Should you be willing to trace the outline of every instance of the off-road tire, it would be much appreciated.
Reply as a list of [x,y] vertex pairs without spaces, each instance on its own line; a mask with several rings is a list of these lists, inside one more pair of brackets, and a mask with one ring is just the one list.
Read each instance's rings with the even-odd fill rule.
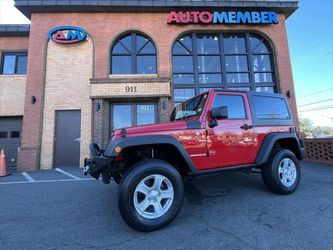
[[[177,215],[182,207],[184,196],[183,180],[179,172],[173,166],[166,162],[161,160],[150,159],[139,162],[132,167],[124,174],[119,187],[119,210],[122,217],[127,224],[134,229],[139,231],[146,232],[157,230],[169,224]],[[135,190],[142,180],[152,175],[160,175],[166,177],[172,185],[174,194],[170,208],[160,217],[151,219],[148,219],[138,213],[134,205],[134,196]]]
[[[262,169],[262,178],[264,183],[268,189],[275,193],[280,194],[284,194],[284,195],[293,193],[298,187],[301,175],[301,171],[300,164],[293,152],[287,149],[274,149],[271,153],[268,161]],[[290,159],[293,163],[296,169],[296,178],[292,185],[288,186],[284,185],[281,179],[279,172],[279,165],[285,159]]]

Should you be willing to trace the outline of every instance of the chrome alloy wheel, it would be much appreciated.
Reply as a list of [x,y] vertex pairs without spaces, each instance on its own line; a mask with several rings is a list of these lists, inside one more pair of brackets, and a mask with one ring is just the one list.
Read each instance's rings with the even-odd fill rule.
[[166,213],[172,205],[174,197],[174,190],[172,184],[168,178],[162,175],[157,174],[153,174],[146,177],[138,184],[135,190],[133,198],[135,208],[138,214],[145,218],[150,219],[155,219],[160,217]]
[[279,178],[284,186],[288,187],[292,186],[295,182],[297,177],[297,173],[295,163],[289,158],[284,158],[280,163],[278,169]]

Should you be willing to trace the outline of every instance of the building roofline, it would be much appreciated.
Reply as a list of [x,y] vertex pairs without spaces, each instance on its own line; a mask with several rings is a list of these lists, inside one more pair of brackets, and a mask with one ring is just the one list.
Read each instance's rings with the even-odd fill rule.
[[28,24],[0,24],[0,37],[25,37],[29,36],[30,30],[30,25]]
[[30,19],[32,13],[105,13],[109,12],[114,13],[143,13],[147,12],[152,13],[162,13],[180,10],[192,10],[200,8],[204,8],[208,10],[217,10],[218,8],[233,9],[255,9],[253,10],[265,9],[282,13],[289,17],[293,12],[297,10],[299,1],[297,0],[237,0],[218,0],[214,1],[210,0],[199,1],[189,0],[15,0],[15,5],[24,15]]

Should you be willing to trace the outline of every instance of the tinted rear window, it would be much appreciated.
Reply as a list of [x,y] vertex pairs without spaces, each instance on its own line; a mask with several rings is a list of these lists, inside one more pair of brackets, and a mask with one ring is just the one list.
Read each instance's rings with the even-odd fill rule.
[[290,116],[287,105],[284,99],[282,98],[277,97],[259,96],[253,96],[253,102],[255,111],[255,115],[257,119],[279,119],[286,120],[290,119]]

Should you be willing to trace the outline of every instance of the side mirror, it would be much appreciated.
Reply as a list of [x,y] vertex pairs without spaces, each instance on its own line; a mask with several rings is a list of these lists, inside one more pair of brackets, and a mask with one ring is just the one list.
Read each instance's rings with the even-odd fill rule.
[[221,106],[219,107],[213,108],[211,111],[211,118],[214,119],[224,119],[228,118],[228,107],[226,106]]

